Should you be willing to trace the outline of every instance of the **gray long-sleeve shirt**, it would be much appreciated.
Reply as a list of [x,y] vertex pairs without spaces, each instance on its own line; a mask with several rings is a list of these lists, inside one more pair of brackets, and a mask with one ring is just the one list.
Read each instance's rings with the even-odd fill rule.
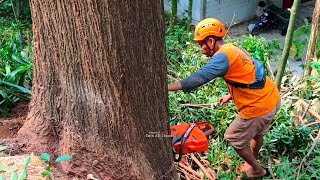
[[206,65],[198,71],[190,76],[186,78],[181,80],[180,82],[184,91],[190,91],[218,77],[224,77],[228,71],[229,67],[229,62],[228,58],[226,54],[221,52],[217,52]]
[[[217,52],[206,65],[198,71],[190,76],[186,78],[181,80],[180,82],[184,91],[190,91],[204,84],[205,84],[218,77],[224,77],[227,73],[229,69],[230,66],[228,58],[226,54],[222,52]],[[264,68],[262,64],[258,61],[257,60],[253,60],[255,63],[256,73],[256,77],[254,82],[259,82],[264,76]]]

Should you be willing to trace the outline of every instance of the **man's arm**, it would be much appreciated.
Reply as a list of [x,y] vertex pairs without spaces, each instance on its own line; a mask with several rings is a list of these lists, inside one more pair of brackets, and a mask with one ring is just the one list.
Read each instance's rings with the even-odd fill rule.
[[218,77],[224,77],[228,71],[229,69],[229,62],[228,58],[225,53],[220,52],[216,54],[215,54],[207,64],[201,69],[197,72],[186,78],[180,81],[181,87],[184,91],[190,91],[205,84]]

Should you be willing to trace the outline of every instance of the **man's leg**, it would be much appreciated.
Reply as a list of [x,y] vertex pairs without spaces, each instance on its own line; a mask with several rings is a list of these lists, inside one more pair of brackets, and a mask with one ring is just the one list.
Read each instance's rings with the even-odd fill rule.
[[263,144],[263,135],[257,135],[251,140],[250,144],[251,148],[251,152],[252,151],[255,158],[257,159],[258,157],[259,150],[260,150]]
[[247,146],[242,149],[240,149],[234,148],[237,153],[238,153],[240,157],[244,159],[251,167],[246,170],[247,175],[250,177],[261,177],[265,175],[266,174],[266,170],[263,169],[257,161],[253,154],[251,150],[248,146]]
[[[251,150],[256,160],[258,159],[258,155],[259,151],[261,148],[263,144],[263,135],[256,135],[250,142],[250,144]],[[241,171],[245,171],[251,168],[251,167],[246,161],[240,168]]]

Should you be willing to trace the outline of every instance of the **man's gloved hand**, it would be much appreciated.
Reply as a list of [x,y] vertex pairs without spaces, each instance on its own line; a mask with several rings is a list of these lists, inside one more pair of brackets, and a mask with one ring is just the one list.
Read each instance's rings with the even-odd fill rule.
[[232,101],[232,97],[231,94],[227,94],[229,95],[222,96],[219,100],[221,106],[228,104],[231,99]]

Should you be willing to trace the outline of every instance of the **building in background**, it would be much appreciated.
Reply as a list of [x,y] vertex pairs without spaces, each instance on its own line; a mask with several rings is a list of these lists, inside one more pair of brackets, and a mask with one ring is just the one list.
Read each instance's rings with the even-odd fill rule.
[[[231,23],[233,18],[233,24],[247,21],[253,19],[255,16],[258,4],[259,4],[260,0],[193,0],[192,24],[195,25],[200,21],[205,18],[209,17],[213,17],[219,19],[227,25]],[[283,8],[289,8],[292,6],[293,0],[266,0],[265,2],[268,4],[272,3],[278,7]],[[178,5],[178,17],[187,17],[188,0],[179,0]],[[171,11],[171,0],[165,0],[165,7],[164,7],[167,12]],[[302,3],[309,1],[310,0],[301,0]]]

